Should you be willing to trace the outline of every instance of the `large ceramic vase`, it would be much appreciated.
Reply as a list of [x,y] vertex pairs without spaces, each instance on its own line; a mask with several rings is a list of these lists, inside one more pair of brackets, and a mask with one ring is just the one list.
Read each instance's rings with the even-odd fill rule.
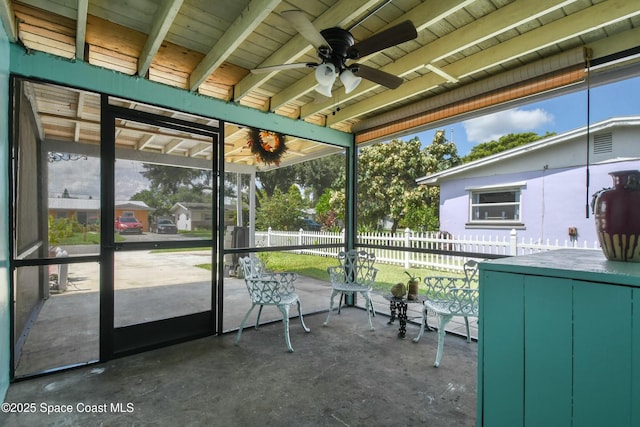
[[608,260],[640,262],[640,170],[627,170],[623,171],[610,172],[615,187],[602,190],[594,195],[593,206],[597,235],[604,254]]

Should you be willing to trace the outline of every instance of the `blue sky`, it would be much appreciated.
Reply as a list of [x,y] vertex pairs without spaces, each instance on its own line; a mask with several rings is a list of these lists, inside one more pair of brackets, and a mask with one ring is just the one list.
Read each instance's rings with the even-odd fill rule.
[[[570,130],[586,126],[587,122],[587,91],[583,90],[578,92],[526,105],[442,127],[446,132],[447,140],[455,142],[460,156],[468,154],[472,147],[482,142],[496,140],[501,136],[511,133],[532,132],[543,135],[547,132],[563,133]],[[640,115],[640,76],[622,81],[590,89],[590,124],[617,116]],[[407,141],[416,135],[424,146],[431,144],[436,128],[401,138]]]

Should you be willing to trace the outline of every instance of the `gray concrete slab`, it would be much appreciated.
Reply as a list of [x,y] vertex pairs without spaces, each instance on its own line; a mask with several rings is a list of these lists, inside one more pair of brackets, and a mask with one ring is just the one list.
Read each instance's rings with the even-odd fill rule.
[[477,344],[452,335],[447,337],[442,363],[439,368],[433,368],[438,334],[428,332],[418,344],[409,339],[417,334],[418,326],[409,323],[407,339],[397,339],[397,325],[387,325],[387,316],[379,315],[374,318],[375,331],[368,330],[365,311],[355,308],[346,308],[326,328],[322,326],[327,313],[304,316],[311,333],[304,333],[296,318],[291,321],[291,338],[295,353],[286,352],[281,321],[244,331],[239,346],[234,345],[235,334],[205,338],[91,366],[11,384],[5,401],[12,403],[32,403],[33,413],[0,413],[0,424],[12,427],[43,425],[68,426],[92,425],[127,426],[137,425],[234,426],[395,426],[403,425],[457,426],[475,426],[476,416]]
[[[117,327],[189,314],[209,309],[211,305],[210,272],[196,266],[210,261],[210,253],[206,251],[182,252],[161,252],[138,251],[117,254],[116,263],[115,323]],[[93,361],[99,359],[99,264],[95,263],[70,264],[69,273],[70,284],[65,292],[52,295],[43,305],[35,321],[30,327],[28,336],[17,360],[16,375],[20,377],[51,369]],[[237,329],[250,304],[244,281],[233,277],[226,277],[224,281],[224,314],[222,331],[232,331]],[[302,303],[303,314],[327,311],[331,292],[329,280],[319,280],[301,276],[295,284]],[[389,303],[380,292],[374,292],[372,298],[376,312],[389,316]],[[261,322],[277,321],[281,319],[281,313],[274,307],[265,307],[261,316]],[[408,311],[409,320],[419,324],[421,320],[421,304],[409,304]],[[462,318],[454,318],[446,328],[451,332],[466,334]],[[254,310],[248,321],[248,325],[254,325],[258,310]],[[476,322],[474,318],[471,323],[473,337],[477,336]],[[436,319],[430,315],[429,324],[436,327]],[[361,311],[362,322],[366,322],[366,313]],[[297,310],[292,309],[292,314],[297,314]],[[359,297],[358,304],[364,303]]]

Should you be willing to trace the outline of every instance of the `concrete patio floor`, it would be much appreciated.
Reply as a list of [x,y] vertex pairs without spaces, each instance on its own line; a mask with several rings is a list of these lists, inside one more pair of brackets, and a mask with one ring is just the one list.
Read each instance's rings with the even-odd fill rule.
[[[69,265],[69,286],[65,292],[54,294],[44,302],[34,322],[30,325],[28,334],[17,360],[16,377],[22,377],[49,370],[99,360],[99,263],[82,263]],[[115,327],[175,317],[207,310],[211,305],[210,272],[197,266],[207,262],[207,252],[155,252],[141,251],[132,256],[124,256],[117,261],[116,276],[122,278],[117,285],[115,299]],[[224,312],[222,330],[226,332],[237,330],[243,317],[250,305],[247,291],[243,280],[233,277],[225,277],[223,302]],[[300,276],[295,283],[296,291],[300,297],[304,314],[327,312],[331,290],[329,281]],[[372,299],[376,312],[386,316],[390,315],[389,303],[380,292],[372,292]],[[267,306],[260,317],[262,322],[280,321],[282,315],[276,308]],[[447,327],[448,332],[466,335],[464,320],[454,317]],[[408,319],[418,325],[421,321],[421,304],[408,304]],[[477,337],[477,322],[473,318],[470,322],[472,337]],[[253,311],[246,325],[254,324],[258,309]],[[437,326],[435,317],[429,316],[429,326]],[[406,337],[413,338],[418,334],[409,330]],[[362,311],[362,319],[366,323],[366,314]],[[297,310],[292,308],[291,315],[297,315]],[[358,303],[364,302],[360,296]]]
[[[342,314],[333,316],[329,325],[323,328],[331,290],[329,282],[301,276],[296,284],[306,322],[313,332],[305,335],[297,319],[291,319],[291,338],[295,353],[286,352],[280,313],[275,307],[265,307],[260,320],[267,323],[258,330],[247,328],[238,347],[234,346],[235,332],[250,303],[244,281],[233,277],[224,279],[224,335],[188,342],[111,361],[11,383],[5,402],[35,402],[36,413],[0,414],[0,425],[18,426],[47,425],[65,426],[90,425],[210,425],[239,426],[267,425],[326,426],[388,425],[473,426],[476,418],[477,342],[468,343],[460,335],[447,334],[441,368],[433,368],[437,346],[437,333],[427,333],[418,344],[411,339],[418,335],[421,304],[409,304],[406,339],[398,339],[398,321],[389,325],[389,303],[378,291],[371,295],[377,314],[374,318],[375,331],[369,331],[365,311],[357,307],[343,307]],[[22,349],[15,375],[20,376],[99,359],[98,263],[70,264],[68,291],[52,295],[41,308]],[[120,283],[116,306],[116,320],[125,324],[156,320],[159,314],[166,318],[205,309],[210,299],[210,273],[196,266],[203,262],[203,253],[141,253],[120,260],[116,273],[128,279]],[[454,318],[447,331],[464,335],[464,321]],[[471,322],[472,337],[478,336],[475,318]],[[255,324],[255,309],[246,325]],[[47,414],[48,405],[55,405],[54,413]],[[436,318],[429,318],[429,324],[436,327]]]
[[324,328],[325,312],[304,317],[312,332],[305,334],[296,318],[291,321],[291,336],[295,353],[286,352],[281,321],[245,330],[239,345],[234,345],[235,333],[205,338],[73,370],[12,383],[5,402],[35,402],[35,413],[0,414],[0,424],[8,426],[54,425],[59,426],[102,425],[116,426],[173,425],[198,426],[397,426],[402,425],[457,426],[475,426],[476,420],[477,343],[452,335],[447,336],[442,363],[439,368],[433,368],[438,334],[428,332],[418,344],[409,339],[417,334],[418,325],[408,324],[408,339],[397,339],[397,324],[387,325],[388,317],[380,314],[374,318],[375,332],[368,329],[364,310],[347,307]]

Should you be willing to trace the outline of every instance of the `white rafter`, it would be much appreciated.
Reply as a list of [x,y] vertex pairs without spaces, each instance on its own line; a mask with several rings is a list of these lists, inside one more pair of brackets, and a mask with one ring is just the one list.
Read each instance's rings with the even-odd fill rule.
[[184,0],[164,0],[155,14],[152,27],[138,61],[138,66],[137,75],[144,76],[147,72],[153,59],[160,47],[182,5]]

